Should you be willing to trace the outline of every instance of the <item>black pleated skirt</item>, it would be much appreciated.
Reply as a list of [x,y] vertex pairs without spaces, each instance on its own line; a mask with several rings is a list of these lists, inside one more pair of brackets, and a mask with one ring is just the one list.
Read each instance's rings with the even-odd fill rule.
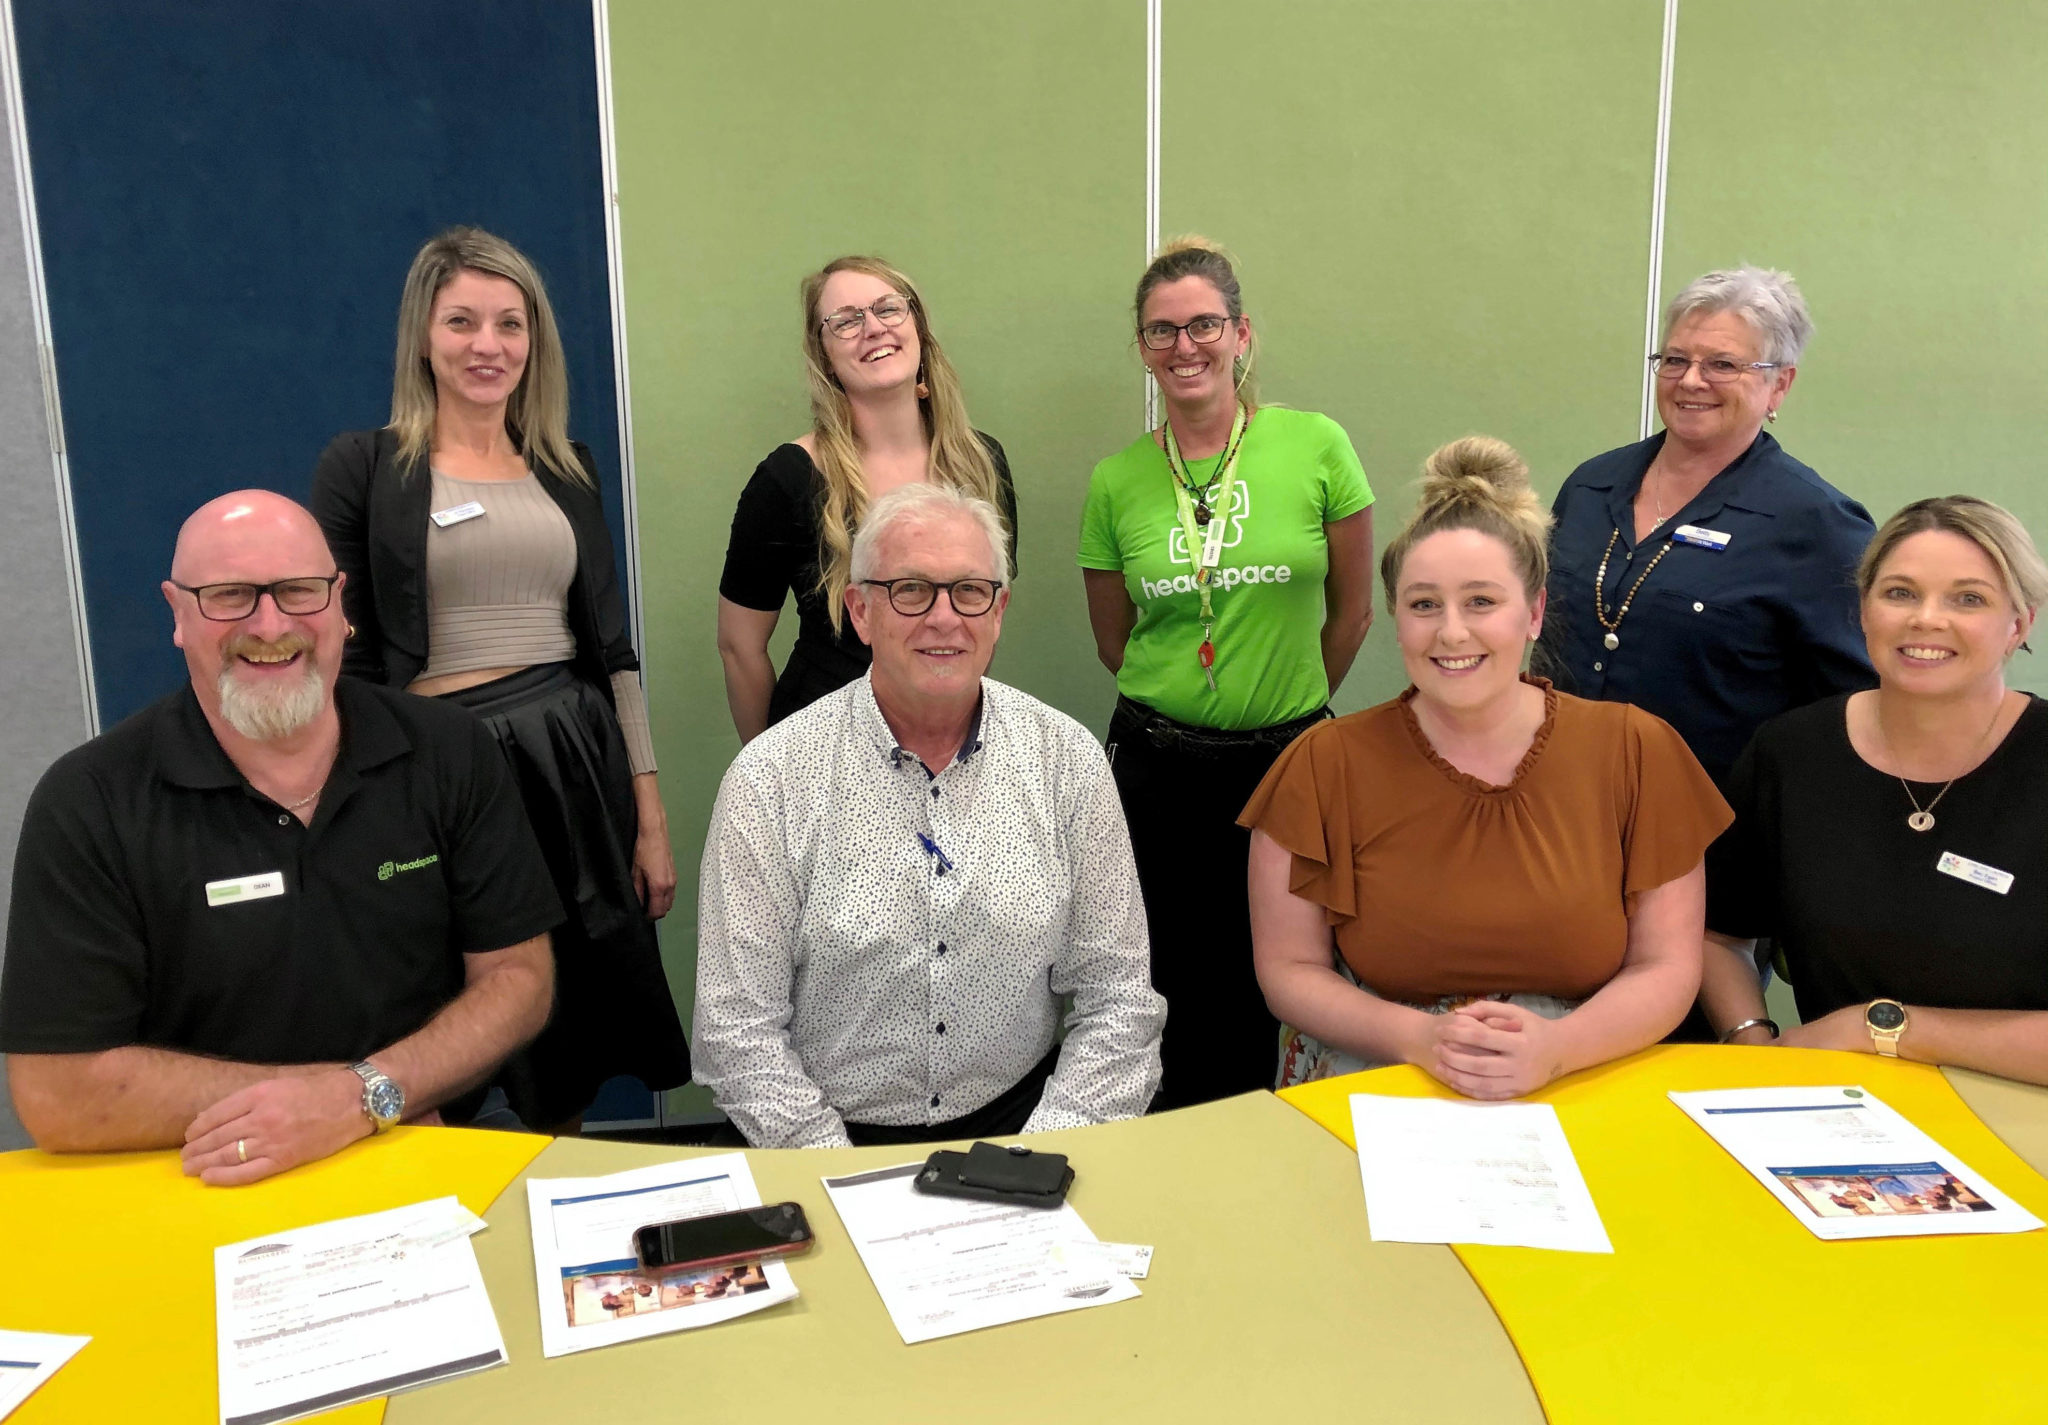
[[552,1018],[537,1039],[505,1065],[498,1078],[516,1114],[532,1128],[552,1127],[583,1112],[607,1078],[630,1074],[656,1090],[676,1087],[690,1078],[689,1049],[661,961],[654,923],[646,919],[630,875],[638,822],[630,763],[609,697],[563,664],[545,664],[443,697],[481,716],[506,755],[568,919],[553,932],[557,995]]

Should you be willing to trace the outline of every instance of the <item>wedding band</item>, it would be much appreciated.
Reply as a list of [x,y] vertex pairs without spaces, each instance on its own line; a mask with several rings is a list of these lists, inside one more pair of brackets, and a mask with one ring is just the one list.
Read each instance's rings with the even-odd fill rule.
[[249,1160],[246,1150],[246,1139],[237,1139],[235,1144],[237,1153],[238,1162],[245,1163]]

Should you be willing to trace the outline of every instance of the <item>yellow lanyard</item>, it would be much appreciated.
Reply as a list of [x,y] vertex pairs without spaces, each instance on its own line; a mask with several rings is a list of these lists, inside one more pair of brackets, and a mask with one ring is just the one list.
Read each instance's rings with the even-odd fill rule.
[[1213,509],[1204,494],[1198,497],[1169,419],[1164,424],[1164,444],[1174,484],[1178,518],[1187,546],[1195,584],[1200,594],[1203,637],[1196,653],[1209,689],[1215,692],[1212,591],[1212,575],[1222,556],[1224,529],[1232,507],[1236,477],[1235,469],[1247,421],[1247,411],[1242,403],[1237,406],[1220,473],[1209,483],[1217,487]]

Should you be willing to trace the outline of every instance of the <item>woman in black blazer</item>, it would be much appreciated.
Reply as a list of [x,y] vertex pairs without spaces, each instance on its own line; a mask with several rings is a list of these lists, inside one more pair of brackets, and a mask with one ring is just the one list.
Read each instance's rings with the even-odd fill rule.
[[688,1080],[689,1054],[651,925],[673,905],[676,881],[637,672],[591,455],[567,437],[567,373],[547,295],[532,264],[508,243],[474,228],[455,228],[425,244],[413,263],[401,302],[392,419],[384,428],[338,435],[315,468],[311,504],[346,580],[342,598],[352,629],[343,672],[456,702],[482,715],[509,757],[568,917],[554,932],[557,1008],[546,1030],[499,1075],[513,1109],[529,1127],[572,1132],[602,1082],[627,1073],[660,1090]]

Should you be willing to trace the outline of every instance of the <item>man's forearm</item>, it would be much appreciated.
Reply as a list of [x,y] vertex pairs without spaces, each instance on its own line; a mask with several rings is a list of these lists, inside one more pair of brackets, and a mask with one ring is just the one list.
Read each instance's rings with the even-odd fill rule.
[[469,981],[461,993],[415,1033],[370,1056],[370,1061],[404,1089],[409,1114],[432,1108],[482,1083],[508,1056],[533,1039],[546,1023],[552,1004],[554,969],[547,935],[499,951],[468,957]]
[[8,1056],[8,1079],[17,1115],[40,1149],[49,1152],[125,1151],[175,1147],[183,1143],[186,1127],[206,1108],[236,1091],[275,1077],[323,1072],[339,1066],[322,1064],[284,1066],[240,1063],[139,1045],[83,1054],[18,1054]]

